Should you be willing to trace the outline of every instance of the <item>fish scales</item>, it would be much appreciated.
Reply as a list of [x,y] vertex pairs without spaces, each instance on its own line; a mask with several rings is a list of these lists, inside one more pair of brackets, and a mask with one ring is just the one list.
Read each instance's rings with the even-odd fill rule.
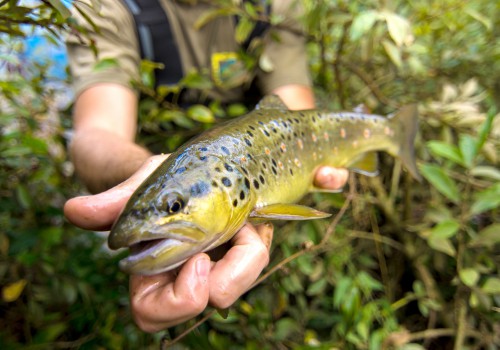
[[131,247],[131,255],[120,262],[122,269],[130,273],[151,274],[174,268],[196,253],[209,250],[229,240],[249,219],[313,219],[327,216],[311,208],[293,205],[308,192],[315,190],[313,183],[315,170],[322,165],[352,168],[368,175],[376,173],[376,158],[373,151],[384,151],[401,158],[410,172],[418,179],[413,154],[413,140],[416,129],[416,108],[410,108],[400,117],[388,118],[360,113],[309,111],[290,111],[275,97],[268,97],[260,103],[258,108],[247,115],[205,132],[176,151],[150,175],[132,196],[111,231],[109,242],[110,248]]

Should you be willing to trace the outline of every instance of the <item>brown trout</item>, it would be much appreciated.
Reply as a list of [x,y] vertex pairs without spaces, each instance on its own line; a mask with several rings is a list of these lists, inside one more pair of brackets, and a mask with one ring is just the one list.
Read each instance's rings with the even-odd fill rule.
[[130,247],[130,255],[119,263],[124,272],[136,274],[155,274],[175,268],[197,253],[207,251],[229,240],[247,221],[278,220],[302,220],[322,218],[330,215],[295,203],[308,192],[318,190],[313,184],[315,169],[324,165],[348,168],[367,175],[377,175],[377,157],[375,151],[384,151],[401,159],[406,168],[415,178],[419,178],[413,153],[414,136],[417,130],[417,106],[407,106],[391,118],[354,112],[336,113],[314,110],[290,111],[277,96],[268,96],[263,99],[254,111],[203,133],[171,154],[135,191],[112,228],[108,242],[111,249]]

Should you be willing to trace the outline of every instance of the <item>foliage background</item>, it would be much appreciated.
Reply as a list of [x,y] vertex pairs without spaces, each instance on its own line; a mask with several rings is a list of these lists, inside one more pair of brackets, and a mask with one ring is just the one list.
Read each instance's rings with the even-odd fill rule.
[[[381,176],[371,179],[353,176],[345,194],[316,195],[305,198],[321,209],[340,213],[334,222],[291,223],[277,226],[269,277],[230,308],[227,319],[215,314],[172,347],[218,349],[496,349],[500,347],[500,222],[500,172],[498,165],[500,126],[497,111],[500,107],[500,5],[493,1],[363,1],[303,0],[311,66],[320,105],[332,109],[350,109],[362,103],[376,113],[388,113],[409,102],[419,102],[422,128],[417,143],[418,164],[426,181],[417,184],[402,171],[399,163],[382,156]],[[60,97],[66,83],[48,74],[52,65],[25,56],[22,38],[33,28],[45,27],[47,40],[60,44],[59,33],[79,29],[62,3],[52,0],[25,6],[19,1],[0,1],[1,56],[0,105],[0,283],[3,292],[0,302],[0,342],[2,349],[105,348],[111,349],[164,347],[196,321],[176,327],[163,334],[147,335],[135,328],[128,310],[127,277],[117,270],[118,257],[107,253],[104,237],[74,228],[66,222],[61,211],[65,200],[82,192],[65,152],[70,121],[69,110],[60,111]],[[142,90],[150,94],[141,105],[141,142],[171,151],[186,138],[218,121],[244,112],[242,105],[195,107],[189,111],[162,104],[158,96],[171,92],[151,90],[153,64],[144,62]],[[237,14],[243,17],[235,33],[242,41],[252,29],[252,20],[260,16],[252,6],[240,6],[230,1],[219,1],[220,9],[213,15]],[[202,75],[193,74],[179,84],[203,90],[211,85]],[[272,63],[258,55],[258,42],[246,63],[272,70]],[[283,18],[266,18],[274,25],[281,25]]]

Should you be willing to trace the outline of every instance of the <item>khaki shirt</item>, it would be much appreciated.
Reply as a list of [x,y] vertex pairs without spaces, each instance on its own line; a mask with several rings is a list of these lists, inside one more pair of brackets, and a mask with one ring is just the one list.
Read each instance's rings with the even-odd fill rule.
[[[76,96],[94,84],[105,82],[121,84],[132,88],[131,81],[139,78],[140,51],[133,16],[121,0],[101,0],[99,9],[94,9],[90,6],[84,6],[84,10],[100,30],[97,34],[93,28],[78,12],[73,13],[79,22],[90,34],[98,49],[97,58],[88,45],[82,43],[80,38],[72,35],[66,39],[71,71],[74,79],[73,84]],[[200,30],[194,29],[194,24],[201,15],[214,8],[209,4],[201,2],[194,5],[187,2],[167,0],[161,0],[161,4],[167,14],[179,52],[184,74],[192,69],[209,70],[213,65],[212,59],[219,53],[237,52],[240,48],[234,37],[235,24],[233,16],[220,16],[204,25]],[[286,16],[285,26],[299,30],[290,30],[270,28],[265,35],[264,55],[270,60],[273,70],[265,72],[259,68],[255,73],[258,87],[263,95],[269,93],[279,87],[290,84],[311,85],[308,73],[307,60],[304,37],[296,33],[300,30],[296,17],[300,13],[295,0],[274,0],[272,4],[272,13]],[[243,86],[229,89],[216,88],[209,93],[209,97],[219,99],[223,102],[231,102],[242,100],[244,92]],[[96,71],[94,66],[98,60],[113,58],[119,65]],[[279,40],[273,39],[276,33]],[[90,0],[84,0],[90,4]],[[272,39],[270,34],[273,30]]]

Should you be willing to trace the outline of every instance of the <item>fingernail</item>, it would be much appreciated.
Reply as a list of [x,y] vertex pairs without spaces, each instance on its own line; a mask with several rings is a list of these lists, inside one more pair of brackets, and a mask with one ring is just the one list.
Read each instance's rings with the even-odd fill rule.
[[210,261],[207,256],[200,258],[196,261],[196,273],[201,277],[207,277],[209,273],[210,269]]

